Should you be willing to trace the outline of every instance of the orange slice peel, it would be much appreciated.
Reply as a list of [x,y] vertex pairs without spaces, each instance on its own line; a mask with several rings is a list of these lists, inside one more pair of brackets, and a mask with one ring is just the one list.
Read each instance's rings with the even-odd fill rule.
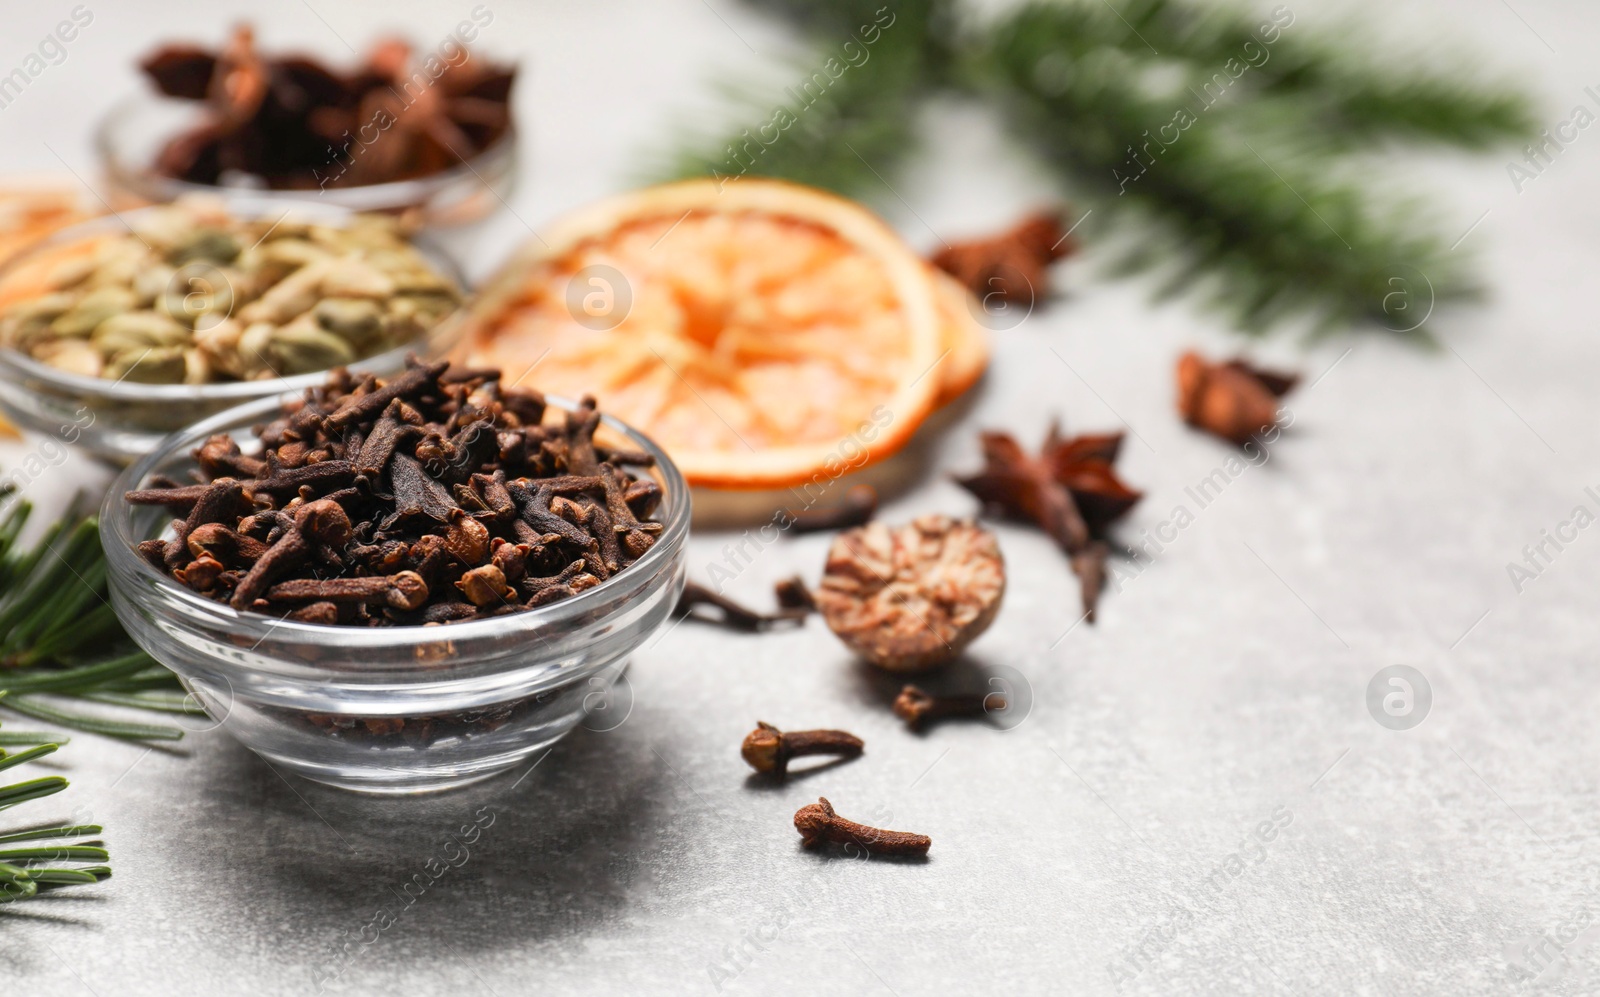
[[987,363],[987,345],[958,288],[922,261],[887,225],[856,203],[810,188],[756,178],[718,184],[709,178],[651,187],[605,199],[564,218],[516,254],[480,293],[460,356],[469,364],[499,367],[526,386],[564,395],[594,394],[615,414],[661,442],[693,485],[731,489],[773,489],[831,478],[891,455],[903,446],[934,407],[971,386]]

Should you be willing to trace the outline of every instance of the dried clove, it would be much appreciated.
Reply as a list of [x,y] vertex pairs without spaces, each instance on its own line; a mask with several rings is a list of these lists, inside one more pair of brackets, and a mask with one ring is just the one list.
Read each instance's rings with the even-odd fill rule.
[[207,483],[198,485],[157,487],[133,490],[125,493],[125,500],[132,504],[161,505],[166,507],[175,514],[186,516],[210,487]]
[[236,440],[228,434],[218,434],[207,440],[196,453],[196,461],[204,472],[215,477],[230,475],[243,478],[256,478],[265,470],[266,464],[259,459],[243,455]]
[[916,686],[907,684],[892,705],[893,712],[913,730],[919,730],[928,721],[953,717],[983,716],[992,710],[1005,710],[1007,705],[1006,697],[1000,693],[935,696]]
[[803,847],[812,848],[822,844],[854,845],[869,853],[890,856],[922,857],[926,855],[931,845],[931,839],[923,835],[879,829],[856,823],[839,816],[826,798],[819,798],[818,803],[801,807],[794,816],[794,825],[801,835]]
[[187,564],[172,571],[173,577],[186,586],[198,592],[205,592],[212,589],[226,569],[224,564],[207,553],[203,553]]
[[267,548],[261,541],[234,531],[219,522],[210,522],[199,525],[187,533],[186,544],[192,556],[197,557],[208,554],[225,563],[236,567],[253,563],[265,553]]
[[339,623],[339,607],[332,602],[323,601],[312,603],[290,612],[286,618],[291,621],[327,625],[333,625]]
[[456,586],[473,605],[481,607],[507,603],[515,593],[511,590],[501,569],[491,563],[474,568],[463,574]]
[[802,610],[808,613],[819,611],[813,594],[799,574],[790,578],[782,580],[774,584],[774,593],[779,606],[784,609]]
[[741,747],[741,756],[757,772],[783,778],[787,773],[788,762],[793,758],[810,755],[834,755],[844,758],[856,758],[864,751],[864,742],[859,738],[844,731],[827,729],[785,732],[767,723],[758,721],[757,728],[747,735]]
[[398,403],[394,403],[377,422],[366,436],[353,463],[354,469],[358,475],[371,479],[379,478],[387,468],[389,461],[396,449],[418,433],[417,427],[401,422],[393,412]]
[[[544,399],[500,387],[497,372],[454,372],[446,363],[412,364],[388,381],[333,371],[326,382],[283,406],[281,417],[255,428],[257,448],[247,453],[228,437],[211,437],[194,452],[202,483],[184,487],[162,479],[126,494],[128,500],[163,506],[179,515],[169,536],[140,543],[140,555],[181,583],[241,610],[285,611],[297,621],[359,626],[436,624],[533,608],[574,596],[624,570],[653,547],[663,526],[644,517],[660,496],[659,484],[647,489],[611,458],[637,456],[624,449],[595,448],[592,437],[600,421],[592,398],[558,424],[525,426],[524,417],[545,411]],[[502,433],[538,434],[538,447],[502,448]],[[255,477],[234,476],[253,468]]]
[[402,453],[396,453],[390,461],[390,486],[395,499],[395,510],[383,521],[385,530],[403,518],[423,516],[440,523],[450,522],[452,512],[459,512],[459,507],[445,487],[438,481],[427,474],[417,460]]
[[352,578],[301,579],[282,582],[271,587],[266,594],[268,601],[307,601],[336,603],[380,603],[405,611],[419,609],[427,600],[430,591],[423,578],[415,572],[403,571],[394,575]]
[[381,388],[362,395],[350,394],[341,405],[325,417],[327,426],[335,429],[367,421],[388,407],[390,402],[414,397],[438,382],[438,378],[448,368],[448,363],[442,361],[435,364],[414,366],[383,384]]
[[[732,629],[747,632],[760,632],[782,622],[803,622],[809,612],[803,610],[783,609],[771,614],[764,614],[741,605],[693,581],[688,581],[673,612],[675,616],[690,616],[704,622],[717,623]],[[694,611],[701,606],[709,606],[721,611],[716,615],[708,615]]]

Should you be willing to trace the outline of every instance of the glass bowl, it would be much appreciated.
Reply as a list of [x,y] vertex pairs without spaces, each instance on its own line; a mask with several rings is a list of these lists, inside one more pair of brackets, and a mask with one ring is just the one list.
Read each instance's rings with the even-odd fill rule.
[[[627,657],[669,616],[682,590],[690,513],[689,492],[680,472],[649,438],[607,416],[596,439],[645,451],[656,459],[652,473],[664,492],[657,516],[664,526],[657,541],[640,559],[598,586],[547,606],[491,619],[421,627],[359,628],[288,622],[255,612],[240,612],[185,588],[150,565],[134,548],[139,542],[162,535],[172,517],[161,507],[129,505],[121,496],[156,473],[187,481],[191,451],[212,434],[227,432],[247,445],[250,425],[271,420],[281,401],[275,397],[236,407],[174,436],[120,475],[105,500],[100,521],[113,607],[123,626],[141,647],[179,675],[221,728],[273,764],[312,780],[348,789],[382,793],[422,792],[461,785],[510,768],[567,734],[591,710],[606,706],[605,693],[625,667]],[[572,409],[571,401],[549,398],[553,415]]]
[[486,218],[510,198],[517,173],[517,131],[513,122],[499,139],[464,164],[426,177],[380,184],[300,190],[276,190],[263,187],[229,187],[188,182],[160,175],[151,168],[160,150],[171,137],[200,122],[207,112],[201,104],[144,91],[114,106],[95,129],[95,144],[108,187],[106,195],[116,209],[168,202],[188,193],[206,193],[228,197],[238,195],[288,202],[312,200],[353,211],[401,214],[423,227],[448,227],[468,224]]
[[[0,409],[17,424],[76,445],[113,464],[124,465],[151,452],[165,436],[226,409],[253,400],[299,392],[325,381],[326,371],[281,378],[196,385],[145,384],[73,374],[39,362],[16,350],[0,345]],[[458,308],[416,340],[347,365],[354,372],[385,376],[401,371],[410,352],[431,358],[447,352],[461,334],[465,310]],[[144,209],[96,219],[62,229],[0,266],[0,280],[52,248],[136,225]],[[227,206],[239,218],[283,217],[288,214],[332,225],[344,225],[355,212],[330,204],[254,199],[233,199]],[[455,281],[465,295],[468,289],[462,270],[450,255],[426,238],[410,240],[436,270]]]

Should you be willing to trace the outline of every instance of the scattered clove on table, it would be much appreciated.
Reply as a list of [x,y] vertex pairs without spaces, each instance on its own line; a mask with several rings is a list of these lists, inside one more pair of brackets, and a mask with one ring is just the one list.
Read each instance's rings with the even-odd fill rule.
[[838,815],[827,798],[819,798],[818,803],[799,808],[794,817],[794,825],[801,835],[803,847],[814,848],[824,844],[842,845],[847,851],[854,847],[871,854],[905,857],[924,857],[931,846],[931,838],[924,835],[879,829],[853,822]]
[[1008,705],[1005,695],[998,693],[935,696],[915,685],[907,684],[892,705],[893,712],[913,730],[920,730],[928,721],[956,717],[975,717],[987,715],[991,710],[1004,711]]
[[780,608],[791,610],[802,610],[808,613],[817,612],[818,609],[814,594],[799,574],[774,584],[774,594]]
[[[742,605],[696,582],[688,581],[673,612],[678,617],[688,616],[703,622],[718,624],[743,632],[761,632],[779,624],[791,622],[802,624],[809,613],[808,609],[782,608],[773,613],[762,613]],[[704,606],[718,611],[713,613],[698,611]]]
[[770,774],[782,778],[786,775],[789,761],[797,757],[812,755],[833,755],[842,758],[856,758],[864,751],[864,741],[845,731],[826,729],[784,732],[770,724],[758,721],[757,728],[747,735],[741,747],[742,758],[759,773]]

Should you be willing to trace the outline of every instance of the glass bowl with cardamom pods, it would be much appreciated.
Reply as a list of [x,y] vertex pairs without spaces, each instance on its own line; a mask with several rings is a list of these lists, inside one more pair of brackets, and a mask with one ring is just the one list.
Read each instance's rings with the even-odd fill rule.
[[[450,788],[517,767],[583,722],[608,731],[627,718],[632,695],[613,688],[631,655],[667,620],[681,593],[690,516],[689,488],[674,464],[648,437],[586,405],[539,397],[483,435],[485,400],[450,380],[418,396],[415,385],[446,365],[414,363],[393,380],[344,377],[344,399],[359,418],[304,416],[327,393],[252,402],[221,413],[169,438],[123,473],[108,494],[100,519],[113,607],[125,629],[147,652],[178,674],[221,727],[274,766],[329,785],[374,793],[414,793]],[[436,423],[429,405],[449,406]]]
[[194,197],[69,226],[0,267],[0,409],[24,427],[80,445],[102,459],[123,465],[149,452],[164,436],[235,405],[312,386],[336,365],[379,374],[400,370],[408,354],[435,355],[448,349],[458,336],[465,282],[455,261],[428,241],[409,238],[392,218],[357,213],[329,204]]

